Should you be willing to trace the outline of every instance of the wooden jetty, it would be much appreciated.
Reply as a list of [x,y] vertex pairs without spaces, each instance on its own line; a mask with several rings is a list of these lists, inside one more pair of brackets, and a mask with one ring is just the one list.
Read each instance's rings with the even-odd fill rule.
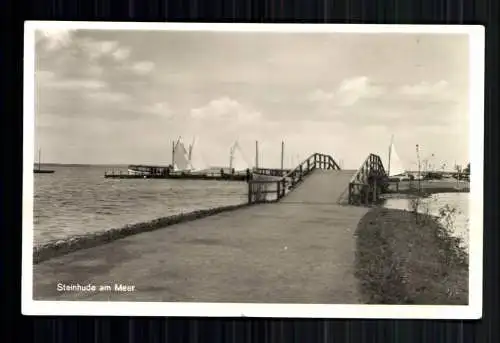
[[[53,258],[35,265],[33,295],[35,300],[70,300],[103,301],[117,300],[140,301],[230,302],[275,303],[307,303],[354,304],[362,302],[354,273],[355,243],[354,232],[359,221],[379,195],[384,188],[386,175],[378,156],[370,154],[359,170],[342,170],[331,156],[316,153],[277,180],[249,180],[248,185],[248,206],[231,212],[227,212],[149,232],[137,234],[102,245]],[[58,283],[108,284],[111,279],[113,283],[134,287],[131,292],[59,292],[54,285]]]
[[254,168],[241,172],[232,171],[228,172],[222,169],[218,172],[205,172],[207,173],[185,171],[175,172],[171,171],[170,167],[158,166],[142,166],[136,166],[141,168],[145,173],[131,173],[120,170],[111,170],[105,171],[104,178],[125,179],[168,179],[191,180],[213,180],[236,181],[248,181],[252,178],[254,174],[259,175],[266,176],[283,177],[291,171],[290,169],[268,168]]
[[176,173],[146,174],[142,175],[138,174],[131,174],[121,171],[122,170],[117,171],[111,170],[113,171],[106,171],[104,176],[105,178],[120,179],[167,179],[190,180],[207,180],[230,181],[237,181],[244,182],[248,181],[252,174],[231,174],[221,173],[217,174],[213,173],[202,174],[194,173]]

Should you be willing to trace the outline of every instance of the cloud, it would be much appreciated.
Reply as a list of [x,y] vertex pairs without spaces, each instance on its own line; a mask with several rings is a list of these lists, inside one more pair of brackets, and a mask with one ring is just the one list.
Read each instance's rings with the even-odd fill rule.
[[148,77],[155,68],[155,64],[151,61],[135,60],[131,47],[112,39],[100,40],[88,36],[85,30],[74,31],[38,32],[38,39],[36,44],[37,68],[52,71],[62,77],[79,78],[91,77],[100,79],[106,82],[118,82],[139,77]]
[[367,77],[358,77],[356,78],[348,79],[343,81],[340,86],[337,92],[337,97],[341,106],[350,106],[355,104],[359,100],[365,98],[376,98],[385,93],[385,91],[382,87],[374,85]]
[[98,91],[88,92],[85,94],[87,98],[92,101],[96,101],[104,103],[129,103],[131,100],[130,96],[127,94],[119,92],[115,92],[107,90],[102,90]]
[[192,109],[190,114],[193,119],[215,121],[220,121],[231,122],[241,124],[255,123],[257,121],[261,118],[261,113],[245,106],[235,100],[228,97],[220,97],[222,98],[215,99],[211,101],[203,107]]
[[142,61],[134,63],[131,67],[130,67],[132,71],[136,72],[135,73],[140,75],[144,75],[148,74],[154,69],[155,65],[153,62],[147,61]]
[[128,48],[120,47],[122,48],[118,48],[110,54],[114,57],[115,60],[120,61],[126,60],[129,57],[130,53],[130,49]]
[[103,89],[107,87],[106,83],[98,80],[86,79],[70,79],[60,80],[54,79],[51,81],[49,81],[44,84],[45,87],[53,89],[72,90],[84,90],[82,89],[96,90]]
[[191,109],[184,126],[185,134],[198,136],[203,144],[211,147],[212,158],[215,159],[213,163],[223,163],[217,159],[223,156],[227,156],[229,148],[237,138],[246,154],[248,148],[253,146],[255,140],[263,136],[271,136],[270,128],[272,125],[263,120],[261,113],[246,103],[242,103],[235,99],[226,96],[222,96],[211,100],[204,104],[203,106]]
[[336,90],[328,92],[322,89],[318,89],[309,94],[308,99],[314,102],[333,102],[333,105],[340,107],[345,107],[352,106],[364,98],[376,98],[384,94],[386,90],[382,87],[376,85],[370,81],[368,77],[364,76],[359,77],[355,77],[343,80]]
[[81,116],[88,118],[106,117],[111,120],[136,120],[144,114],[167,114],[166,105],[149,95],[143,86],[151,82],[151,74],[155,67],[153,62],[140,59],[136,61],[131,47],[121,43],[116,39],[99,40],[88,36],[87,31],[83,30],[68,31],[64,30],[52,30],[50,31],[37,31],[36,50],[36,62],[37,110],[39,114],[48,113],[62,117],[72,117]]
[[436,83],[421,82],[417,84],[411,85],[403,85],[399,91],[400,94],[409,95],[425,95],[432,94],[441,93],[445,92],[448,88],[449,84],[446,81],[442,80]]
[[170,106],[167,102],[157,102],[156,104],[144,106],[143,109],[144,112],[159,115],[165,118],[169,118],[173,116],[173,112]]
[[84,38],[79,43],[85,52],[87,53],[90,60],[95,60],[104,57],[109,56],[113,56],[113,54],[119,47],[118,42],[114,41],[96,41],[89,38]]
[[308,99],[311,101],[318,101],[316,102],[325,101],[329,101],[333,99],[334,99],[335,95],[336,92],[327,92],[321,89],[318,89],[312,92],[308,95]]
[[424,127],[432,125],[443,128],[449,125],[450,121],[456,121],[459,116],[458,111],[461,100],[447,81],[443,80],[436,82],[424,82],[403,85],[387,84],[378,84],[366,77],[357,77],[343,80],[334,91],[326,91],[321,88],[309,93],[308,100],[317,106],[310,116],[317,120],[341,122],[352,127],[385,125],[394,128],[400,128],[418,126]]
[[42,44],[45,50],[51,51],[55,51],[68,46],[71,45],[73,33],[76,31],[65,29],[45,29],[43,30],[37,30],[35,33],[35,43]]

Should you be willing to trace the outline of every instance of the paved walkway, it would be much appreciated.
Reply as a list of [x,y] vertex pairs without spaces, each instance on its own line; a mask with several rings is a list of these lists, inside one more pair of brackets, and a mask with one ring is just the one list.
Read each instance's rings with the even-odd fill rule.
[[303,184],[300,185],[286,196],[281,202],[284,203],[297,203],[320,204],[336,204],[343,200],[347,200],[348,192],[348,185],[350,180],[356,172],[355,170],[326,170],[316,169],[305,179]]
[[[331,303],[344,304],[360,302],[354,271],[355,231],[358,222],[368,209],[337,205],[335,197],[344,192],[337,187],[326,187],[337,182],[339,178],[348,179],[346,173],[335,175],[316,170],[300,186],[279,203],[258,205],[172,226],[152,232],[135,235],[101,246],[72,253],[34,266],[34,298],[38,300],[92,300],[235,302],[297,303]],[[113,289],[115,284],[134,285],[134,291],[108,292],[57,292],[57,283],[66,284],[78,284],[110,285]]]

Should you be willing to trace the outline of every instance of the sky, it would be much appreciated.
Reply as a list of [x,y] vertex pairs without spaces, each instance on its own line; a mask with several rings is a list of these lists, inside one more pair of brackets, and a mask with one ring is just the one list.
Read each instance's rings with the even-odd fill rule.
[[170,164],[172,141],[181,136],[187,145],[196,136],[195,152],[205,165],[228,166],[230,147],[237,139],[247,161],[254,163],[255,141],[259,141],[259,165],[266,167],[279,167],[281,162],[281,141],[285,141],[285,166],[290,166],[316,152],[332,155],[345,169],[357,169],[370,153],[379,154],[385,165],[392,134],[399,158],[407,169],[416,170],[416,143],[420,148],[420,157],[439,167],[445,162],[451,169],[455,162],[464,165],[468,162],[469,41],[467,35],[433,34],[400,34],[245,32],[77,30],[50,29],[36,31],[35,56],[35,151],[42,149],[42,163],[97,164]]

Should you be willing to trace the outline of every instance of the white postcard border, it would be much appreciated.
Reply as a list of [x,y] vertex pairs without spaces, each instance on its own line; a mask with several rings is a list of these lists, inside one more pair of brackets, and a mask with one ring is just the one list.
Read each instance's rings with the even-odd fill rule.
[[[83,22],[28,21],[25,24],[24,49],[24,78],[23,163],[22,272],[22,313],[26,315],[150,316],[239,317],[337,318],[452,319],[479,319],[482,315],[483,262],[483,194],[484,118],[484,81],[485,31],[483,26],[475,25],[385,25],[333,24],[245,24],[181,23]],[[34,162],[35,80],[35,30],[47,30],[68,29],[118,30],[151,31],[159,30],[186,31],[222,31],[241,32],[245,31],[310,33],[323,32],[368,33],[372,34],[391,33],[464,34],[469,34],[470,91],[469,114],[471,164],[474,171],[471,176],[471,203],[469,260],[469,306],[375,305],[303,304],[269,304],[130,302],[43,301],[33,301],[33,188],[34,176],[32,170]]]

